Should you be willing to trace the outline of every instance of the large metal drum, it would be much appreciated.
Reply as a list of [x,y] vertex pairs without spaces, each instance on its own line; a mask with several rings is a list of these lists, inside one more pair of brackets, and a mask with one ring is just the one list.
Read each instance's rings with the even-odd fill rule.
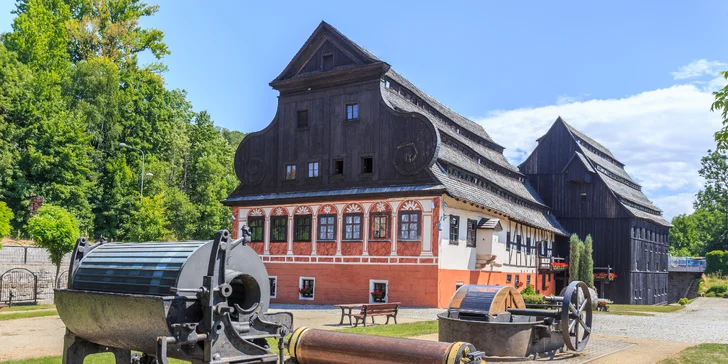
[[80,238],[74,253],[69,276],[68,289],[56,290],[55,301],[59,315],[72,335],[94,344],[125,350],[135,350],[160,356],[160,346],[165,346],[164,355],[194,362],[210,362],[231,354],[231,345],[243,363],[245,358],[266,362],[276,362],[277,356],[266,349],[265,337],[284,336],[292,325],[292,316],[266,314],[270,295],[267,271],[259,256],[241,239],[233,242],[226,231],[222,231],[211,241],[128,243],[106,243],[90,245]]

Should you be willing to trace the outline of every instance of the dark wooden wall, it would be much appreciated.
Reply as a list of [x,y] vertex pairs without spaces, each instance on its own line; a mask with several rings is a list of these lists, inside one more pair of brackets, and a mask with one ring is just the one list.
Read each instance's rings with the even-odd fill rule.
[[[636,219],[626,210],[599,176],[590,172],[579,158],[573,158],[579,147],[562,122],[556,122],[540,140],[538,146],[519,168],[528,176],[529,181],[567,231],[578,234],[581,239],[591,234],[594,242],[594,267],[611,267],[618,278],[605,286],[605,296],[619,303],[653,304],[667,302],[667,295],[662,293],[667,290],[667,229],[645,221]],[[569,257],[568,237],[557,239],[557,255],[564,257]],[[654,232],[655,237],[634,238],[632,228]],[[648,270],[647,261],[651,264]]]
[[[268,127],[261,131],[247,135],[236,152],[235,169],[241,184],[231,197],[274,192],[316,191],[357,187],[375,187],[397,185],[437,184],[428,168],[434,160],[438,138],[434,125],[422,115],[401,113],[393,110],[384,103],[380,94],[380,80],[378,78],[348,86],[332,87],[317,91],[281,95],[276,117]],[[359,103],[359,120],[346,120],[346,104]],[[373,174],[361,175],[361,157],[373,157]],[[308,127],[297,128],[297,114],[298,110],[308,110]],[[333,176],[333,162],[336,158],[344,160],[344,176]],[[308,178],[308,162],[319,162],[320,174],[319,178]],[[297,173],[296,180],[285,180],[286,168],[288,164],[295,164]]]

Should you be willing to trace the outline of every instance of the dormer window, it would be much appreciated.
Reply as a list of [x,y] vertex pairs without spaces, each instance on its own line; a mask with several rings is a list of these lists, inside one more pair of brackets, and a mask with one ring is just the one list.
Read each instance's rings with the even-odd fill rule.
[[347,104],[346,107],[347,114],[346,116],[346,120],[354,120],[358,119],[358,106],[357,102],[352,104]]
[[323,55],[322,56],[322,67],[323,71],[326,71],[331,69],[334,67],[334,63],[333,54],[325,54]]
[[298,111],[297,112],[297,127],[299,128],[303,128],[308,127],[308,110],[300,110]]

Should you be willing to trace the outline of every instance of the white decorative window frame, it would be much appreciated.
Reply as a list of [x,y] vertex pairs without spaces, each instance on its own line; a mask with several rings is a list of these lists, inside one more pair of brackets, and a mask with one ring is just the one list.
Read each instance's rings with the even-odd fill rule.
[[[275,282],[275,288],[273,292],[270,292],[270,298],[276,298],[277,296],[277,291],[278,285],[277,276],[269,276],[269,279],[273,279]],[[269,283],[270,285],[270,282]]]
[[[388,303],[389,292],[390,288],[388,282],[388,280],[382,280],[370,279],[369,282],[369,292],[368,290],[369,302],[370,304],[381,303]],[[384,283],[386,288],[385,293],[384,302],[374,302],[374,300],[371,294],[374,290],[374,284],[376,283]]]
[[313,288],[312,297],[303,297],[303,296],[299,291],[299,300],[304,300],[313,301],[315,298],[315,290],[316,288],[315,277],[299,277],[299,283],[298,287],[299,289],[303,288],[303,280],[312,280],[314,284],[313,283]]

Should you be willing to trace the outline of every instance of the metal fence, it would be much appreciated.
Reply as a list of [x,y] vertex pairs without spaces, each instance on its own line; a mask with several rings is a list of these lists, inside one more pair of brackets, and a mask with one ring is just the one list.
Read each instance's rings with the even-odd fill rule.
[[[0,264],[52,264],[47,250],[42,248],[30,246],[31,247],[19,246],[4,246],[0,251]],[[61,266],[67,266],[70,261],[70,254],[68,254],[63,258]]]
[[699,267],[705,268],[706,264],[705,258],[701,257],[675,257],[669,256],[669,267],[690,267],[701,268]]

